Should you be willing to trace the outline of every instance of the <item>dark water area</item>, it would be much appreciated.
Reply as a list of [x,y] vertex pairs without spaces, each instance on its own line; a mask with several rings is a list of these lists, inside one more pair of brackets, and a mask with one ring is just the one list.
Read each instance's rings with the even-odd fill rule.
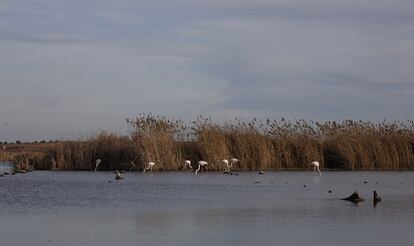
[[[219,173],[207,173],[197,176],[190,172],[155,172],[151,174],[124,173],[125,180],[115,181],[112,172],[68,172],[37,171],[30,173],[0,177],[0,245],[102,245],[309,245],[412,245],[414,222],[414,172],[323,172],[321,176],[308,172],[270,172],[260,175],[255,172],[243,172],[232,176]],[[356,205],[339,199],[349,195],[356,190],[367,200]],[[372,191],[377,190],[384,200],[374,207]]]

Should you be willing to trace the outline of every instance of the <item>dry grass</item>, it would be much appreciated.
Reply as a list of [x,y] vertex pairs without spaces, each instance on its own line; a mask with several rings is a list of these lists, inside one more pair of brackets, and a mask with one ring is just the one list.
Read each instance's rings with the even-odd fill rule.
[[48,163],[50,160],[50,153],[46,151],[28,151],[0,151],[0,161],[11,161],[14,163],[14,167],[15,171],[19,171],[23,170],[25,171],[29,171],[33,169],[47,169]]
[[166,118],[149,114],[150,115],[142,115],[134,119],[126,119],[131,128],[131,140],[134,152],[136,162],[140,168],[140,170],[144,169],[147,162],[151,161],[157,163],[153,170],[178,170],[182,165],[183,160],[182,158],[181,149],[176,139],[180,131],[184,131],[184,124],[180,121],[173,121]]
[[[71,141],[62,141],[48,145],[47,149],[26,148],[22,147],[0,152],[0,160],[13,160],[28,165],[21,164],[22,168],[27,168],[34,160],[38,169],[79,170],[94,170],[95,160],[99,158],[103,161],[99,170],[125,169],[141,171],[147,161],[155,161],[157,170],[179,170],[183,168],[183,160],[190,159],[194,164],[199,160],[208,161],[210,170],[224,170],[221,160],[235,157],[241,160],[234,169],[245,170],[292,170],[309,168],[308,164],[315,159],[321,163],[321,168],[351,170],[402,170],[414,169],[414,122],[410,120],[402,121],[376,123],[361,121],[326,122],[322,123],[301,119],[295,121],[279,120],[253,120],[249,122],[241,121],[237,119],[220,124],[215,123],[210,119],[199,117],[190,124],[185,124],[181,121],[150,115],[140,115],[136,118],[127,120],[131,130],[129,138],[112,133],[103,132],[93,136]],[[131,161],[135,161],[135,166],[131,165]]]
[[83,139],[78,139],[74,141],[62,141],[57,144],[56,147],[55,161],[52,161],[52,165],[51,169],[62,170],[95,170],[95,161],[101,158],[102,162],[99,166],[99,170],[106,170],[123,169],[132,170],[135,168],[130,163],[132,156],[132,152],[130,146],[130,142],[128,138],[120,136],[114,133],[102,132],[94,136]]

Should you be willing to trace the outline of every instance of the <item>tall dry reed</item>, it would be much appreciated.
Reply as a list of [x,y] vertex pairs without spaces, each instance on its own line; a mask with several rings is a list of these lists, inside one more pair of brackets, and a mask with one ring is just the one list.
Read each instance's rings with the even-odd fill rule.
[[144,114],[134,119],[127,119],[127,122],[131,128],[131,137],[133,148],[137,163],[141,170],[144,169],[147,162],[151,161],[156,163],[155,170],[178,170],[182,165],[183,159],[180,146],[176,140],[185,129],[184,125],[180,120],[174,121],[165,117],[155,116],[151,114]]
[[62,170],[95,170],[95,161],[98,159],[103,160],[99,166],[98,170],[107,170],[122,169],[133,170],[135,167],[131,163],[133,155],[129,139],[125,137],[112,133],[102,132],[94,136],[78,139],[74,141],[62,141],[57,143],[56,150],[55,159],[51,168],[51,169]]
[[[277,120],[272,119],[244,121],[236,119],[219,124],[207,118],[199,117],[192,123],[186,124],[179,120],[174,120],[150,114],[142,114],[136,118],[127,120],[131,130],[129,138],[112,133],[103,132],[93,136],[69,141],[54,143],[54,148],[41,157],[36,158],[39,168],[65,170],[93,170],[97,158],[102,160],[100,170],[122,169],[127,170],[142,170],[147,161],[155,161],[157,170],[182,170],[184,159],[190,159],[194,164],[201,159],[209,162],[209,170],[224,170],[222,160],[234,157],[240,160],[233,169],[244,170],[294,170],[308,169],[311,161],[319,161],[323,169],[360,170],[403,170],[414,169],[414,124],[413,120],[372,123],[374,122],[348,120],[339,122],[331,121],[323,122],[301,119],[291,121],[283,119]],[[2,151],[0,155],[3,159],[12,158],[10,152]]]

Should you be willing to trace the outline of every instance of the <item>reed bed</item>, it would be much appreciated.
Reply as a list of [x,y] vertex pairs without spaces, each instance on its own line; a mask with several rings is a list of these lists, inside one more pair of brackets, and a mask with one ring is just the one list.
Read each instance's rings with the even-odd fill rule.
[[58,170],[94,170],[96,161],[99,158],[102,162],[97,169],[102,171],[120,169],[135,171],[135,166],[131,162],[133,155],[129,138],[118,135],[113,133],[102,132],[98,134],[84,138],[70,141],[61,141],[57,143],[55,153],[49,169]]
[[[179,170],[184,168],[184,160],[188,159],[195,163],[200,160],[209,162],[209,169],[220,171],[224,169],[222,160],[234,157],[240,159],[233,169],[240,170],[308,170],[310,161],[319,161],[322,169],[357,170],[414,170],[414,124],[412,120],[388,122],[375,122],[346,120],[339,122],[331,121],[323,122],[301,119],[293,121],[283,119],[277,120],[272,119],[244,121],[236,118],[221,124],[215,123],[210,118],[198,117],[193,123],[185,123],[179,120],[172,120],[165,117],[149,114],[142,114],[135,118],[126,120],[130,128],[129,136],[123,136],[113,133],[102,132],[93,136],[69,141],[59,141],[51,152],[41,157],[49,161],[43,160],[39,168],[63,170],[94,170],[95,160],[99,158],[102,162],[99,170],[110,170],[119,169],[135,171],[141,171],[149,160],[156,163],[155,170]],[[5,153],[0,152],[0,159],[12,158]]]
[[15,171],[19,172],[22,171],[30,171],[34,169],[48,169],[48,163],[51,159],[51,153],[46,151],[0,151],[0,161],[8,161],[13,162]]
[[177,120],[175,121],[168,119],[165,117],[155,116],[150,114],[148,115],[141,115],[134,119],[127,119],[127,122],[131,128],[130,140],[135,156],[134,160],[137,163],[140,170],[144,169],[146,164],[151,161],[156,163],[155,170],[178,170],[182,165],[183,160],[180,146],[177,139],[184,130],[185,130],[183,122]]

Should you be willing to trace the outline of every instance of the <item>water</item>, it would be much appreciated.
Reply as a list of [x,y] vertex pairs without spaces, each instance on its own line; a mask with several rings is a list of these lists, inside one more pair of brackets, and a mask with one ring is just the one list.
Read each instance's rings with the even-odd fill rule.
[[4,174],[2,173],[6,172],[10,173],[12,170],[13,163],[6,161],[0,161],[0,174]]
[[[0,245],[61,245],[112,245],[255,245],[375,245],[412,245],[412,229],[414,225],[414,172],[325,172],[320,176],[307,172],[268,172],[263,175],[251,172],[232,176],[216,173],[212,173],[196,176],[191,173],[168,172],[145,175],[138,173],[125,173],[123,181],[115,181],[113,172],[64,172],[36,171],[31,173],[0,177]],[[339,199],[350,195],[356,188],[366,201],[357,205]],[[372,192],[375,188],[384,199],[374,208],[372,200]]]

